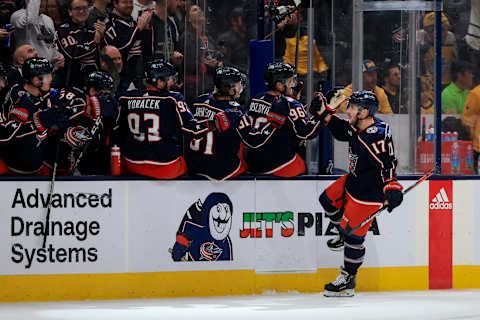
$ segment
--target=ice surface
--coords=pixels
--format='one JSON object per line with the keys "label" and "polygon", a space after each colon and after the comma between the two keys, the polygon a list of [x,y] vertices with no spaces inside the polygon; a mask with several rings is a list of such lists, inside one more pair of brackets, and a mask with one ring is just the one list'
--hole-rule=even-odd
{"label": "ice surface", "polygon": [[184,319],[193,320],[210,319],[238,320],[271,319],[280,320],[287,319],[292,320],[323,319],[341,320],[384,319],[412,319],[417,320],[430,319],[434,320],[451,319],[480,319],[480,290],[437,290],[433,291],[377,292],[362,292],[351,298],[326,298],[321,294],[300,294],[296,293],[280,294],[269,293],[264,295],[249,296],[191,298],[96,301],[41,303],[10,303],[0,304],[0,319],[5,320],[43,319],[56,320],[95,320],[100,319],[117,320]]}

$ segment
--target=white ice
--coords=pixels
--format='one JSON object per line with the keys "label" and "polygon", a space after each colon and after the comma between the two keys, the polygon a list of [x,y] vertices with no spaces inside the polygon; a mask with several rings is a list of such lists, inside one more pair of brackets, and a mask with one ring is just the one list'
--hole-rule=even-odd
{"label": "white ice", "polygon": [[300,294],[296,293],[225,297],[158,299],[67,302],[41,303],[10,303],[0,304],[0,320],[46,319],[51,320],[104,320],[148,320],[152,319],[197,320],[209,319],[236,320],[272,319],[279,320],[287,319],[291,320],[324,319],[332,320],[411,319],[417,320],[430,319],[434,320],[453,319],[480,319],[480,290],[437,290],[433,291],[387,292],[362,292],[351,298],[326,298],[321,294]]}

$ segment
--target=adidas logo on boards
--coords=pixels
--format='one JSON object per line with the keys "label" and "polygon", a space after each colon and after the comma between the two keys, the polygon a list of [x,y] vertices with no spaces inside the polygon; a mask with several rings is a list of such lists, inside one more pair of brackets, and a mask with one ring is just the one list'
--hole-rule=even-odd
{"label": "adidas logo on boards", "polygon": [[445,188],[442,187],[435,197],[432,199],[430,205],[429,204],[430,209],[435,209],[446,210],[454,208],[452,203],[449,199],[446,193]]}

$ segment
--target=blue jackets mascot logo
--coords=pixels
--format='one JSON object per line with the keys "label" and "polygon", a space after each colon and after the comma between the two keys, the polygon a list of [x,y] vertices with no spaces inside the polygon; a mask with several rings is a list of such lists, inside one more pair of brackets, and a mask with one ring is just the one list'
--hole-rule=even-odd
{"label": "blue jackets mascot logo", "polygon": [[210,193],[202,204],[200,199],[190,206],[183,218],[177,231],[175,245],[168,251],[171,253],[173,261],[206,261],[233,260],[232,245],[229,234],[232,224],[233,205],[231,201],[227,195],[223,193]]}

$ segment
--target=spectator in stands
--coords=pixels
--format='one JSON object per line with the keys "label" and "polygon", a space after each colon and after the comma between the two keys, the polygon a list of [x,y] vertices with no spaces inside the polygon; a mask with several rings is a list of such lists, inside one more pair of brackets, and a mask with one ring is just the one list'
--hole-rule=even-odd
{"label": "spectator in stands", "polygon": [[474,157],[474,170],[475,174],[478,174],[478,162],[480,151],[480,92],[480,85],[478,85],[469,92],[464,108],[462,119],[463,123],[470,128],[471,137],[473,141]]}
{"label": "spectator in stands", "polygon": [[99,45],[104,41],[104,35],[106,26],[103,22],[97,21],[91,26],[86,26],[86,21],[89,15],[88,0],[69,0],[67,5],[69,17],[64,24],[58,27],[57,32],[58,37],[57,42],[58,47],[66,59],[66,69],[64,77],[66,85],[79,87],[83,87],[83,77],[98,69],[97,61]]}
{"label": "spectator in stands", "polygon": [[0,63],[11,63],[12,45],[6,45],[5,40],[14,34],[14,30],[8,31],[5,27],[5,25],[10,23],[10,18],[13,12],[16,10],[15,1],[11,0],[0,0]]}
{"label": "spectator in stands", "polygon": [[[382,88],[377,85],[377,69],[375,63],[369,59],[365,59],[362,66],[363,74],[363,90],[373,91],[379,102],[379,108],[377,113],[382,113],[391,114],[393,113],[387,96],[385,92]],[[344,95],[349,96],[352,94],[352,86],[350,83],[345,89]],[[340,107],[338,111],[345,113],[346,111],[346,101]]]}
{"label": "spectator in stands", "polygon": [[37,51],[29,44],[24,45],[20,46],[15,50],[13,57],[14,62],[15,66],[8,74],[8,86],[11,87],[15,84],[23,82],[22,72],[21,72],[24,61],[30,58],[37,57],[38,55]]}
{"label": "spectator in stands", "polygon": [[110,11],[108,7],[111,2],[111,0],[94,0],[93,5],[91,9],[87,20],[86,23],[87,26],[94,26],[94,22],[100,21],[104,23],[108,23]]}
{"label": "spectator in stands", "polygon": [[57,26],[61,24],[65,18],[67,14],[66,9],[66,0],[46,0],[46,6],[45,4],[44,14],[45,14],[50,17],[53,21],[55,26]]}
{"label": "spectator in stands", "polygon": [[277,28],[275,33],[274,54],[274,61],[283,61],[286,51],[287,46],[286,39],[289,38],[295,37],[297,30],[299,21],[298,20],[298,12],[288,16],[284,18],[281,22],[277,24]]}
{"label": "spectator in stands", "polygon": [[163,59],[173,64],[174,66],[179,67],[183,61],[183,54],[179,52],[175,49],[177,45],[177,28],[173,20],[167,18],[176,14],[177,6],[178,5],[177,0],[156,0],[156,6],[150,22],[151,28],[146,28],[142,33],[142,51],[145,59],[156,58]]}
{"label": "spectator in stands", "polygon": [[100,66],[102,70],[110,74],[114,80],[114,92],[121,92],[128,89],[128,85],[124,86],[121,86],[121,75],[123,68],[123,61],[122,56],[119,50],[115,46],[107,45],[101,50],[100,57]]}
{"label": "spectator in stands", "polygon": [[193,5],[188,9],[187,24],[186,29],[180,40],[180,48],[187,58],[185,62],[184,79],[185,98],[190,102],[201,94],[213,89],[213,77],[217,68],[223,66],[222,57],[221,53],[215,49],[211,40],[205,32],[205,16],[202,8],[198,5]]}
{"label": "spectator in stands", "polygon": [[146,28],[149,24],[153,13],[151,10],[144,11],[138,18],[138,23],[132,18],[131,13],[133,9],[133,4],[132,0],[113,0],[114,8],[110,17],[110,21],[107,25],[107,30],[105,39],[108,44],[114,46],[120,50],[122,60],[126,63],[121,75],[123,88],[128,88],[133,81],[136,88],[143,89],[143,69],[142,48],[141,44],[142,40],[140,32]]}
{"label": "spectator in stands", "polygon": [[452,66],[453,74],[452,72],[453,80],[442,92],[442,113],[447,114],[457,114],[461,115],[463,113],[468,94],[473,85],[473,80],[474,76],[473,72],[474,66],[469,62],[458,60]]}
{"label": "spectator in stands", "polygon": [[137,21],[138,17],[141,16],[142,13],[146,11],[153,10],[155,7],[155,2],[152,0],[134,0],[133,3],[133,9],[131,15],[134,21]]}
{"label": "spectator in stands", "polygon": [[434,95],[434,90],[433,75],[426,75],[421,77],[421,90],[420,103],[419,105],[421,114],[435,114]]}
{"label": "spectator in stands", "polygon": [[[442,13],[441,22],[442,20],[442,86],[445,87],[452,81],[451,65],[458,57],[455,35],[449,31],[450,27],[451,27],[447,17]],[[434,74],[434,59],[435,55],[434,46],[434,25],[435,17],[434,12],[426,14],[423,21],[423,25],[424,29],[420,30],[419,35],[419,40],[421,47],[421,53],[423,70],[422,74]]]}
{"label": "spectator in stands", "polygon": [[184,33],[185,27],[186,7],[186,0],[178,0],[178,4],[176,12],[175,19],[177,25],[179,29],[179,33],[180,35]]}
{"label": "spectator in stands", "polygon": [[397,114],[402,113],[407,113],[405,106],[401,104],[400,95],[401,73],[400,68],[398,64],[391,63],[386,66],[384,70],[384,74],[383,78],[384,82],[383,88],[388,99],[390,105],[392,109],[393,113]]}
{"label": "spectator in stands", "polygon": [[[306,78],[308,70],[308,37],[305,23],[302,23],[302,16],[301,14],[299,23],[301,24],[300,31],[300,37],[297,48],[297,33],[292,37],[285,37],[286,45],[285,54],[283,58],[284,62],[289,64],[295,66],[297,49],[298,51],[297,72],[299,81],[306,83]],[[323,86],[323,82],[326,80],[328,68],[318,48],[315,38],[313,41],[313,73],[314,87],[316,91]],[[301,100],[304,104],[305,101]]]}
{"label": "spectator in stands", "polygon": [[246,36],[246,27],[243,21],[243,9],[239,7],[232,9],[229,16],[230,29],[222,34],[218,37],[217,46],[218,50],[221,51],[225,58],[225,64],[229,66],[233,66],[244,72],[248,72],[249,42]]}
{"label": "spectator in stands", "polygon": [[57,68],[63,68],[65,60],[63,56],[58,51],[54,43],[55,37],[55,29],[53,20],[45,14],[47,4],[47,0],[26,0],[26,8],[15,11],[11,17],[11,24],[16,28],[15,37],[15,48],[18,48],[23,45],[28,44],[34,47],[39,56],[46,58]]}

